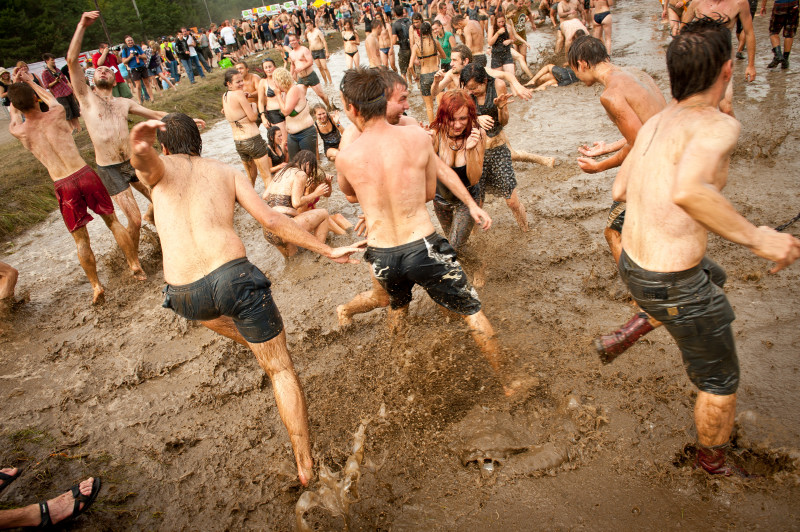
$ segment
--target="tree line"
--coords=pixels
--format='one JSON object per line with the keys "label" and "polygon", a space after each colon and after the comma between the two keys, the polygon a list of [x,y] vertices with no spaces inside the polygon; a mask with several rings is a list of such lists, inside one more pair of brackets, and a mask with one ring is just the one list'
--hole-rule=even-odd
{"label": "tree line", "polygon": [[[0,5],[0,60],[0,66],[12,67],[19,59],[30,63],[40,61],[43,53],[51,53],[57,56],[64,56],[82,12],[96,9],[94,0],[4,0]],[[112,46],[121,43],[126,35],[131,35],[137,42],[175,34],[183,26],[207,27],[209,23],[209,13],[212,21],[219,24],[222,20],[241,17],[241,10],[263,5],[261,0],[96,0],[107,27]],[[88,28],[83,48],[94,49],[99,43],[107,40],[101,23]],[[278,0],[263,0],[265,5],[275,4]]]}

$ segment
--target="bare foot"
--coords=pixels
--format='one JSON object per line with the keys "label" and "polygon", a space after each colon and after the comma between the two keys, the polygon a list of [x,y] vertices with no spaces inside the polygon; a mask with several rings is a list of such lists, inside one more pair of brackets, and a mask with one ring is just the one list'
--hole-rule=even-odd
{"label": "bare foot", "polygon": [[313,466],[313,461],[310,457],[306,462],[306,465],[302,465],[300,459],[297,460],[298,474],[298,478],[303,486],[308,486],[309,482],[314,479]]}
{"label": "bare foot", "polygon": [[[73,516],[73,512],[75,500],[71,491],[63,494],[53,499],[47,501],[51,521],[54,525],[68,518]],[[91,495],[94,480],[92,477],[81,482],[79,486],[80,493],[85,496]],[[83,509],[87,503],[80,502],[79,509]]]}
{"label": "bare foot", "polygon": [[101,305],[105,302],[104,289],[102,286],[98,285],[97,287],[93,287],[93,294],[92,305]]}
{"label": "bare foot", "polygon": [[336,308],[338,320],[341,327],[352,325],[353,321],[351,316],[347,315],[345,305],[341,305]]}
{"label": "bare foot", "polygon": [[132,271],[132,275],[135,279],[139,281],[143,281],[147,279],[147,275],[146,274],[141,267],[140,267],[130,270]]}

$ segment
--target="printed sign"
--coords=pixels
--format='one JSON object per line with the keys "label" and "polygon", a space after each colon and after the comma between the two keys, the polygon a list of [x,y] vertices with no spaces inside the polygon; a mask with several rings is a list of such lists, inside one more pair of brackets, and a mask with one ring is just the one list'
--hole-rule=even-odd
{"label": "printed sign", "polygon": [[259,17],[264,16],[266,16],[268,12],[266,7],[258,7],[257,9],[257,13]]}
{"label": "printed sign", "polygon": [[289,1],[283,3],[283,8],[287,10],[288,11],[292,11],[295,9],[295,5],[294,2],[290,1]]}

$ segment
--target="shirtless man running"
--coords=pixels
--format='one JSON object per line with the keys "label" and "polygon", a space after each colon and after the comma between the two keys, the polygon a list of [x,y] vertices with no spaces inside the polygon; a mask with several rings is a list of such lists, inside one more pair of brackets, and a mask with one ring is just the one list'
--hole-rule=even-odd
{"label": "shirtless man running", "polygon": [[686,25],[666,50],[673,102],[643,126],[613,185],[614,200],[627,202],[627,213],[622,235],[623,250],[619,264],[620,273],[637,302],[647,313],[663,322],[680,349],[689,379],[699,388],[694,413],[698,440],[696,465],[713,474],[746,476],[748,474],[726,460],[735,413],[739,368],[731,322],[736,317],[722,289],[726,272],[706,256],[708,230],[749,249],[752,253],[777,263],[770,272],[774,273],[800,258],[800,240],[767,227],[755,227],[739,214],[720,192],[726,183],[731,154],[735,148],[741,125],[718,110],[732,74],[731,31],[713,20],[703,19]]}
{"label": "shirtless man running", "polygon": [[[285,241],[309,249],[340,263],[359,262],[348,257],[361,249],[354,247],[331,249],[286,217],[268,207],[256,193],[247,177],[225,163],[200,157],[202,139],[194,122],[187,115],[172,113],[160,121],[152,120],[136,125],[131,132],[132,162],[140,179],[152,188],[156,225],[160,235],[163,257],[164,278],[166,282],[164,306],[191,320],[197,320],[210,329],[250,348],[271,380],[279,413],[287,429],[294,451],[300,482],[306,486],[312,477],[312,461],[305,399],[288,351],[282,320],[270,292],[270,282],[261,271],[247,260],[245,247],[233,228],[235,203],[239,204],[265,228]],[[157,135],[164,155],[159,155],[153,147]]]}
{"label": "shirtless man running", "polygon": [[[150,190],[138,180],[130,163],[130,147],[128,139],[128,115],[136,115],[152,119],[161,119],[166,112],[151,110],[128,98],[112,96],[116,84],[115,73],[109,67],[101,66],[96,69],[94,76],[95,91],[91,91],[85,80],[85,75],[79,61],[81,46],[86,29],[99,18],[99,11],[84,12],[70,43],[67,55],[67,63],[77,98],[81,106],[85,123],[94,147],[99,176],[112,199],[124,214],[128,222],[127,228],[138,255],[142,217],[131,188],[132,186],[150,201]],[[152,223],[152,206],[144,217]],[[197,121],[201,126],[205,125],[203,121]]]}
{"label": "shirtless man running", "polygon": [[[76,242],[79,260],[93,288],[93,305],[104,302],[104,289],[97,275],[96,263],[86,226],[93,218],[87,211],[87,207],[102,217],[124,254],[135,279],[144,280],[146,276],[140,264],[130,235],[116,217],[111,199],[99,178],[81,157],[72,135],[72,127],[66,122],[64,109],[51,94],[35,84],[28,73],[21,73],[20,77],[25,83],[15,83],[8,90],[11,118],[8,131],[15,137],[46,167],[55,187],[55,192],[65,224]],[[42,113],[37,102],[37,96],[51,108],[48,112]],[[109,69],[111,80],[115,76]]]}
{"label": "shirtless man running", "polygon": [[329,54],[326,40],[322,32],[310,18],[306,24],[306,35],[313,60],[323,78],[323,82],[327,84],[332,83],[331,75],[327,65],[327,58]]}
{"label": "shirtless man running", "polygon": [[[630,151],[643,124],[666,106],[666,100],[652,78],[638,69],[622,69],[611,63],[604,45],[599,39],[583,35],[575,41],[568,55],[568,60],[577,77],[589,87],[598,82],[605,87],[600,99],[608,115],[624,136],[616,142],[608,145],[601,141],[595,142],[592,147],[582,146],[578,151],[584,156],[577,159],[579,165],[585,173],[596,173],[620,166]],[[661,324],[650,318],[643,312],[639,312],[618,330],[595,340],[595,347],[604,363],[609,363],[630,347],[641,337]],[[617,265],[622,249],[621,233],[625,217],[625,203],[614,201],[611,206],[604,235]],[[615,154],[599,162],[595,157],[611,153]]]}
{"label": "shirtless man running", "polygon": [[451,22],[456,34],[460,36],[465,44],[470,50],[472,54],[472,61],[485,67],[488,65],[487,58],[485,51],[485,38],[483,30],[479,22],[474,20],[468,19],[461,15],[457,15],[452,18]]}
{"label": "shirtless man running", "polygon": [[[686,6],[681,20],[685,24],[694,20],[706,17],[716,20],[721,20],[729,30],[734,31],[737,19],[741,21],[748,54],[748,64],[745,71],[745,81],[749,82],[755,80],[756,76],[755,61],[755,34],[748,0],[695,0]],[[733,93],[733,78],[731,78],[720,106],[721,111],[733,117],[734,113],[732,105]]]}
{"label": "shirtless man running", "polygon": [[330,103],[323,91],[318,77],[314,69],[314,61],[310,50],[304,46],[300,45],[298,37],[293,34],[289,34],[289,45],[291,49],[289,53],[289,59],[291,62],[291,71],[292,77],[297,79],[298,84],[306,87],[310,87],[325,104],[328,109],[332,109]]}
{"label": "shirtless man running", "polygon": [[[481,302],[455,257],[455,253],[447,240],[436,233],[425,204],[434,198],[438,166],[429,135],[421,128],[393,126],[385,118],[387,103],[382,73],[374,69],[358,69],[346,70],[343,80],[342,101],[348,116],[360,132],[359,137],[341,150],[336,161],[339,187],[352,203],[358,202],[363,210],[368,234],[368,247],[364,259],[372,265],[373,284],[381,288],[379,301],[361,299],[362,294],[349,304],[350,315],[390,304],[389,322],[393,331],[401,326],[408,309],[414,284],[422,285],[437,304],[464,316],[473,338],[502,381],[506,395],[514,394],[514,387],[501,372],[502,360],[493,329],[481,309]],[[481,213],[457,177],[460,186],[459,199],[474,206],[470,210],[474,218],[479,219]],[[481,226],[488,227],[488,219],[483,219]]]}

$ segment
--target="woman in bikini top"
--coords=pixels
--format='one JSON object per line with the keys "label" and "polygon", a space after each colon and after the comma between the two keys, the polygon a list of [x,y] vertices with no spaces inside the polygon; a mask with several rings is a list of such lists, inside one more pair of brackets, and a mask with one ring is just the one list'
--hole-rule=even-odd
{"label": "woman in bikini top", "polygon": [[240,141],[249,139],[260,134],[255,122],[257,117],[257,113],[253,105],[247,99],[244,94],[243,89],[244,82],[241,74],[233,70],[227,70],[225,78],[225,83],[228,90],[222,96],[223,110],[226,119],[231,125],[234,141]]}
{"label": "woman in bikini top", "polygon": [[341,33],[343,40],[344,51],[347,56],[346,64],[347,64],[346,68],[349,69],[360,65],[360,59],[358,47],[360,42],[357,34],[354,29],[352,19],[346,19],[344,22],[344,28]]}
{"label": "woman in bikini top", "polygon": [[273,74],[273,79],[279,92],[275,93],[280,105],[281,112],[286,116],[286,129],[289,134],[293,134],[298,133],[314,125],[314,121],[310,114],[308,107],[308,102],[305,95],[306,91],[306,87],[296,85],[287,70],[283,68],[277,68]]}
{"label": "woman in bikini top", "polygon": [[276,91],[277,87],[273,78],[273,74],[276,68],[274,61],[271,59],[265,59],[261,65],[266,76],[259,82],[258,89],[258,108],[264,122],[272,126],[277,126],[281,129],[284,147],[286,143],[287,135],[285,118],[281,110]]}

